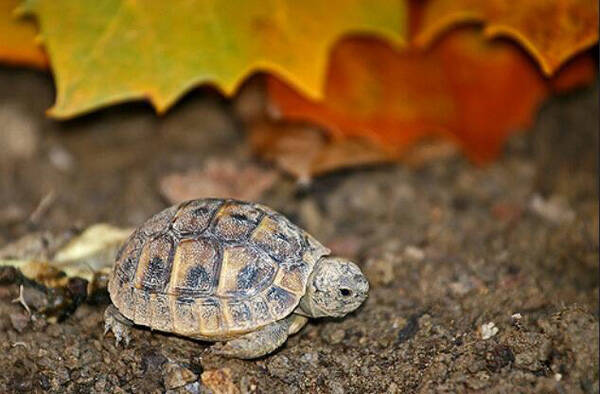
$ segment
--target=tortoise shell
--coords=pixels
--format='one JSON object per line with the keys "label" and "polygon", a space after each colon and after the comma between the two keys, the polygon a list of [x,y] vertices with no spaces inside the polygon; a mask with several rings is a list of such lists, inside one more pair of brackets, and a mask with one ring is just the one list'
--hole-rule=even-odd
{"label": "tortoise shell", "polygon": [[187,336],[208,339],[222,339],[251,331],[287,316],[295,309],[304,294],[308,278],[316,262],[330,251],[311,236],[280,214],[262,205],[234,200],[204,199],[189,201],[166,209],[150,218],[132,234],[120,250],[109,283],[109,293],[114,304],[124,316],[138,324]]}

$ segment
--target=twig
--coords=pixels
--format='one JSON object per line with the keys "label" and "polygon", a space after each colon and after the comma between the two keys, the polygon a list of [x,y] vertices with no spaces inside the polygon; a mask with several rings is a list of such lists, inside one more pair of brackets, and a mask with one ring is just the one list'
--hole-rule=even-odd
{"label": "twig", "polygon": [[13,303],[19,302],[26,310],[27,311],[29,316],[31,317],[31,313],[30,309],[25,300],[23,296],[23,290],[24,288],[22,284],[21,284],[19,288],[19,297],[12,300]]}
{"label": "twig", "polygon": [[52,190],[43,197],[40,202],[36,208],[29,217],[29,221],[33,224],[38,224],[41,219],[46,213],[55,200],[55,194],[53,190]]}
{"label": "twig", "polygon": [[12,347],[21,346],[26,347],[24,348],[29,349],[29,345],[28,347],[27,343],[23,342],[16,342],[12,344]]}

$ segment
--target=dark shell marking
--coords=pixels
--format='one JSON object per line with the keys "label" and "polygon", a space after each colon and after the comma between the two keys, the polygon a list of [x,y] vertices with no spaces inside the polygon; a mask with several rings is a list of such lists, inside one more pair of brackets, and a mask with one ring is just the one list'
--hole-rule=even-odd
{"label": "dark shell marking", "polygon": [[230,200],[206,199],[186,202],[158,213],[136,230],[119,252],[109,286],[112,301],[121,312],[136,323],[150,326],[157,329],[190,336],[213,338],[225,338],[250,331],[286,316],[293,311],[304,293],[308,277],[318,259],[330,252],[313,238],[281,215],[262,205]]}

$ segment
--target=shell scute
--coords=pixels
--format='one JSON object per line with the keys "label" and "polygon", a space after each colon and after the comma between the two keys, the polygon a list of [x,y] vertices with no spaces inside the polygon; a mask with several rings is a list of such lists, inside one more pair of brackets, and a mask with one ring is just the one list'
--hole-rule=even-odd
{"label": "shell scute", "polygon": [[281,220],[282,217],[266,216],[256,228],[251,237],[251,240],[268,253],[278,261],[294,260],[298,258],[303,246],[301,237],[298,233],[298,229],[294,227],[285,220]]}
{"label": "shell scute", "polygon": [[241,299],[248,298],[258,293],[271,284],[278,267],[276,262],[263,252],[256,248],[251,247],[247,245],[240,245],[226,248],[223,253],[223,258],[218,287],[216,294],[222,297]]}
{"label": "shell scute", "polygon": [[305,284],[305,278],[310,274],[308,265],[302,262],[298,262],[297,264],[290,264],[282,265],[274,282],[277,285],[297,294],[303,293]]}
{"label": "shell scute", "polygon": [[171,331],[173,328],[173,315],[171,312],[169,294],[153,293],[149,303],[149,313],[153,322],[152,325],[156,329],[164,331]]}
{"label": "shell scute", "polygon": [[256,324],[263,324],[275,320],[272,315],[267,304],[267,303],[263,297],[259,295],[248,300],[248,304],[250,307],[252,316],[255,320]]}
{"label": "shell scute", "polygon": [[294,294],[280,287],[275,286],[271,286],[268,290],[266,294],[266,299],[271,310],[275,316],[281,316],[293,306],[294,308],[297,303],[296,298]]}
{"label": "shell scute", "polygon": [[214,218],[212,231],[215,236],[224,241],[232,241],[239,242],[245,240],[259,223],[263,215],[262,211],[253,205],[248,203],[234,203],[230,202],[224,204],[219,210]]}
{"label": "shell scute", "polygon": [[142,233],[147,236],[152,236],[163,232],[168,229],[171,222],[174,216],[178,209],[178,206],[173,206],[162,211],[156,214],[146,221],[143,225],[139,227],[138,231]]}
{"label": "shell scute", "polygon": [[172,302],[173,324],[173,329],[174,331],[183,335],[192,335],[200,331],[200,319],[198,315],[198,309],[195,304],[195,300],[192,298],[181,299],[176,297]]}
{"label": "shell scute", "polygon": [[124,313],[127,317],[133,320],[136,324],[145,325],[153,325],[151,310],[151,293],[138,289],[132,288],[132,300],[134,308],[128,312],[130,314]]}
{"label": "shell scute", "polygon": [[212,335],[218,335],[224,331],[225,329],[223,322],[222,308],[220,303],[216,298],[203,299],[205,300],[200,299],[196,301],[198,307],[200,323],[200,332]]}
{"label": "shell scute", "polygon": [[173,264],[168,291],[166,292],[178,296],[199,297],[212,294],[216,283],[218,279],[218,274],[220,263],[220,249],[215,243],[209,239],[201,238],[196,239],[187,239],[182,241],[177,245],[173,260]]}
{"label": "shell scute", "polygon": [[170,236],[164,235],[147,241],[142,250],[139,260],[134,281],[134,287],[138,289],[143,289],[153,293],[165,291],[164,290],[169,282],[171,271],[172,259],[171,254],[173,250],[173,241]]}
{"label": "shell scute", "polygon": [[206,200],[196,200],[181,204],[180,208],[175,217],[172,224],[173,229],[178,233],[182,235],[191,234],[200,234],[205,231],[208,227],[217,210],[222,206],[224,201],[212,199]]}
{"label": "shell scute", "polygon": [[123,281],[131,281],[135,275],[137,268],[140,253],[144,245],[144,239],[138,232],[134,232],[123,245],[118,252],[114,269],[115,274]]}
{"label": "shell scute", "polygon": [[241,301],[231,301],[227,303],[227,307],[229,311],[230,320],[230,326],[238,329],[243,328],[249,327],[253,324],[252,317],[251,309],[245,302]]}

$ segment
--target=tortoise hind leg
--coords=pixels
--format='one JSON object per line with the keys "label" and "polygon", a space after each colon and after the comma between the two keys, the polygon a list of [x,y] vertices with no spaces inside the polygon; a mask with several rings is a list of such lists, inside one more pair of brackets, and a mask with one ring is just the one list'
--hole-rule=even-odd
{"label": "tortoise hind leg", "polygon": [[269,324],[257,330],[225,342],[215,344],[211,348],[212,353],[224,356],[245,359],[251,359],[261,357],[274,351],[282,345],[287,340],[289,330],[291,323],[291,318],[287,318]]}
{"label": "tortoise hind leg", "polygon": [[124,341],[125,347],[129,345],[130,339],[130,328],[134,323],[130,320],[121,314],[115,306],[111,304],[106,310],[104,314],[105,325],[104,336],[111,330],[115,338],[115,345],[117,346],[122,341]]}

